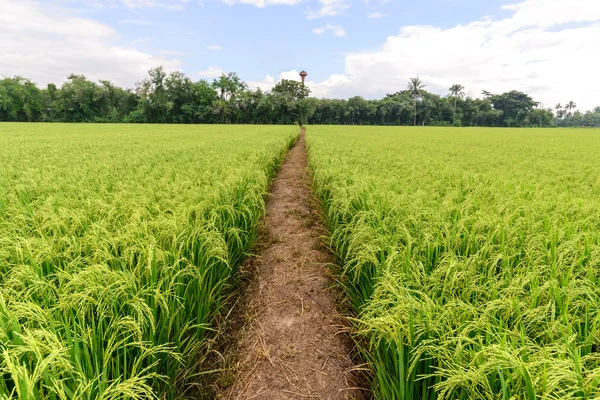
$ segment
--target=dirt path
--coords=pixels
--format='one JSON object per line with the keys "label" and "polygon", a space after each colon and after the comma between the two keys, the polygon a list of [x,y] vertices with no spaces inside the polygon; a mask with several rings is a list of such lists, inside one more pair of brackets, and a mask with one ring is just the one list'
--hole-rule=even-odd
{"label": "dirt path", "polygon": [[352,363],[349,356],[351,345],[347,335],[339,332],[344,326],[336,310],[335,294],[330,288],[327,263],[332,261],[332,256],[321,247],[319,236],[323,234],[318,215],[311,207],[310,178],[307,171],[307,158],[303,133],[300,140],[290,151],[274,184],[267,205],[267,213],[264,231],[257,249],[258,254],[252,261],[255,273],[247,294],[247,304],[241,311],[241,315],[247,322],[240,334],[237,378],[233,386],[218,397],[229,400],[264,399],[358,399],[361,392],[354,389]]}

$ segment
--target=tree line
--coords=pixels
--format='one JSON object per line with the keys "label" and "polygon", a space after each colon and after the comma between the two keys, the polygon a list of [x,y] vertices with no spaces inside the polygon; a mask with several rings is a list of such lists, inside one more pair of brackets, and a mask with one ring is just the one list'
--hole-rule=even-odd
{"label": "tree line", "polygon": [[565,107],[559,104],[552,109],[545,109],[528,95],[516,90],[499,94],[484,91],[482,98],[465,97],[464,87],[460,84],[452,85],[447,96],[440,96],[429,92],[419,78],[411,78],[405,90],[390,94],[379,100],[368,100],[358,96],[347,99],[317,99],[310,96],[310,89],[300,82],[285,80],[277,83],[270,91],[252,90],[234,73],[224,74],[212,81],[202,80],[194,81],[180,72],[167,73],[161,66],[150,70],[147,77],[136,84],[134,89],[123,89],[106,80],[94,82],[81,75],[71,74],[62,85],[49,84],[44,88],[39,88],[29,80],[19,76],[0,79],[0,121],[47,122],[194,123],[301,124],[475,126],[514,127],[583,126],[600,126],[600,107],[585,113],[576,110],[576,104],[570,100]]}

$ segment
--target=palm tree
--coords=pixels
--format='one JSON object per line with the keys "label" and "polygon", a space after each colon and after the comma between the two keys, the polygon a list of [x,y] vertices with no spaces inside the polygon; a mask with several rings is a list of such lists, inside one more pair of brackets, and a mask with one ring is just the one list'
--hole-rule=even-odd
{"label": "palm tree", "polygon": [[457,102],[458,98],[463,98],[466,94],[462,91],[465,89],[463,85],[457,84],[453,84],[449,89],[451,93],[451,96],[454,97],[453,119],[454,122],[456,118],[456,110]]}
{"label": "palm tree", "polygon": [[571,111],[577,108],[577,104],[572,101],[569,101],[565,107],[568,111],[568,115],[570,116],[571,115]]}
{"label": "palm tree", "polygon": [[410,95],[413,99],[414,107],[414,127],[417,123],[417,99],[421,97],[421,91],[426,87],[418,77],[415,78],[410,78],[409,85],[408,83],[408,88]]}
{"label": "palm tree", "polygon": [[555,106],[554,110],[555,108],[557,118],[562,118],[562,114],[563,112],[562,110],[563,108],[561,103],[559,103]]}

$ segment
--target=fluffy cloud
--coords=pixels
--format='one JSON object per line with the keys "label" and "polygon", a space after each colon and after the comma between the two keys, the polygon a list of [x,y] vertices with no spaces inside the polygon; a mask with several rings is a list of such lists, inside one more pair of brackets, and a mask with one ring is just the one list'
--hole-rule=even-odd
{"label": "fluffy cloud", "polygon": [[580,0],[526,0],[520,3],[503,6],[504,10],[512,12],[512,16],[500,20],[484,19],[446,29],[430,26],[405,26],[397,36],[388,37],[384,44],[377,50],[346,54],[344,74],[331,76],[327,81],[315,84],[312,92],[334,97],[342,97],[359,94],[368,97],[377,97],[405,88],[409,77],[419,75],[430,91],[446,95],[451,84],[460,83],[466,86],[468,95],[479,96],[482,90],[500,92],[515,89],[523,90],[548,107],[571,100],[576,101],[580,107],[591,108],[600,104],[600,81],[597,77],[600,63],[599,43],[600,33],[600,1]]}
{"label": "fluffy cloud", "polygon": [[384,16],[385,15],[380,12],[372,12],[367,14],[367,18],[372,19],[378,19],[384,17]]}
{"label": "fluffy cloud", "polygon": [[[343,86],[351,83],[348,77],[341,75],[331,75],[327,80],[320,82],[310,81],[306,81],[307,86],[311,89],[311,94],[316,97],[328,97],[333,89],[338,90]],[[252,81],[248,82],[248,86],[252,89],[256,89],[259,88],[264,91],[268,91],[278,82],[284,79],[291,80],[300,81],[299,71],[295,70],[291,70],[279,74],[276,79],[272,75],[268,75],[261,81]]]}
{"label": "fluffy cloud", "polygon": [[341,26],[337,25],[334,25],[328,24],[324,26],[319,28],[313,29],[313,32],[316,34],[321,35],[327,31],[331,31],[335,36],[340,37],[346,36],[346,32],[345,31]]}
{"label": "fluffy cloud", "polygon": [[261,81],[251,81],[247,82],[250,89],[254,90],[259,88],[264,91],[268,91],[278,82],[284,79],[300,81],[299,75],[299,71],[291,70],[292,71],[283,72],[276,78],[269,74]]}
{"label": "fluffy cloud", "polygon": [[329,17],[336,16],[341,14],[350,7],[345,0],[319,0],[321,7],[319,10],[314,11],[309,9],[308,14],[308,19],[316,19],[324,17]]}
{"label": "fluffy cloud", "polygon": [[216,78],[220,76],[225,73],[225,71],[218,67],[217,67],[211,66],[213,67],[209,67],[205,70],[200,71],[195,74],[203,78]]}
{"label": "fluffy cloud", "polygon": [[0,0],[0,43],[2,43],[2,57],[0,57],[0,71],[4,76],[20,75],[31,79],[41,85],[51,82],[60,83],[69,73],[81,73],[94,80],[101,79],[109,79],[117,84],[131,87],[137,81],[146,75],[148,69],[161,65],[168,69],[176,69],[181,63],[176,59],[160,58],[135,49],[119,45],[119,38],[116,32],[109,26],[92,20],[72,15],[64,8],[45,5],[29,0]]}

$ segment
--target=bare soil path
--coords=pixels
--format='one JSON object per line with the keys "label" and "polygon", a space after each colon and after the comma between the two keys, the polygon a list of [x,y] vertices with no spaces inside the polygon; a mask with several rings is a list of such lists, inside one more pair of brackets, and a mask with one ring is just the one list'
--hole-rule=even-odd
{"label": "bare soil path", "polygon": [[328,264],[333,261],[332,255],[321,246],[320,236],[324,233],[318,214],[313,208],[303,131],[299,140],[290,151],[272,187],[271,195],[267,203],[267,213],[264,231],[256,250],[259,254],[251,260],[254,276],[246,294],[247,302],[238,313],[246,322],[239,335],[237,376],[234,384],[218,397],[226,400],[273,399],[323,399],[328,400],[361,398],[361,391],[356,389],[350,356],[351,342],[347,334],[342,333],[343,323],[336,309],[336,294],[331,288]]}

